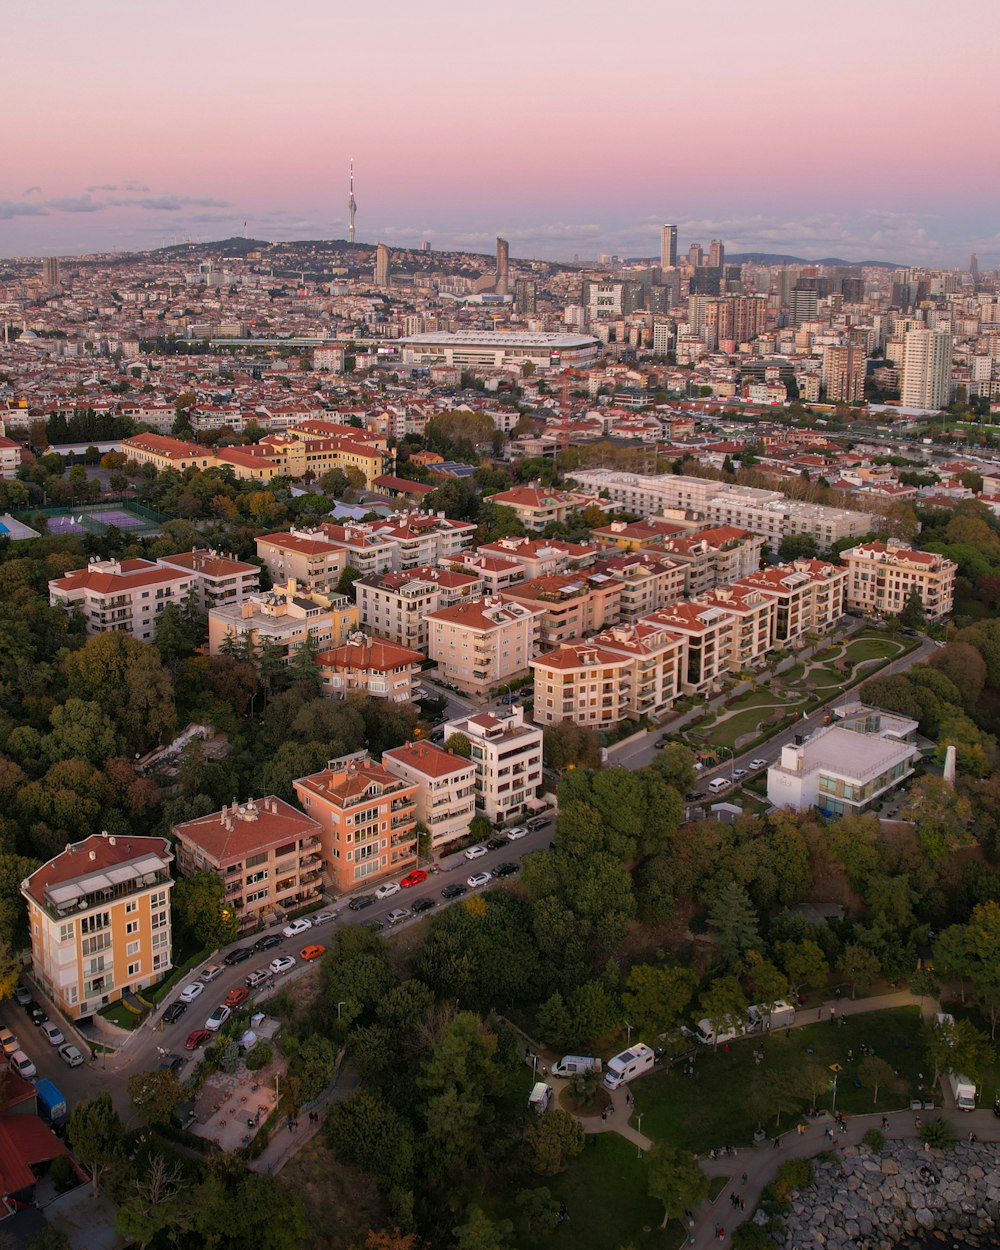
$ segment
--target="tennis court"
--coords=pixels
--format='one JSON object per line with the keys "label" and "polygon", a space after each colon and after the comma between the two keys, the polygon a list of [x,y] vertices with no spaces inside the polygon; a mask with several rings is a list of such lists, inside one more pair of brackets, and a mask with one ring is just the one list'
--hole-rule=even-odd
{"label": "tennis court", "polygon": [[139,536],[147,536],[159,533],[166,517],[136,502],[131,501],[96,505],[82,505],[69,509],[51,509],[37,510],[32,514],[37,516],[41,510],[47,517],[46,532],[51,535],[106,534],[110,527]]}

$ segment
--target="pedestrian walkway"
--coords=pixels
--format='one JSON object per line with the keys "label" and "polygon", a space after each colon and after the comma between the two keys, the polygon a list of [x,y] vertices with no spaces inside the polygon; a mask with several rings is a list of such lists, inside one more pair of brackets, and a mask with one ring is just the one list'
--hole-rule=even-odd
{"label": "pedestrian walkway", "polygon": [[630,1121],[632,1110],[631,1094],[626,1087],[620,1087],[614,1091],[604,1091],[610,1100],[611,1109],[606,1115],[584,1116],[575,1117],[588,1135],[612,1131],[625,1138],[642,1149],[647,1151],[653,1147],[653,1141],[639,1131]]}
{"label": "pedestrian walkway", "polygon": [[258,1157],[249,1164],[252,1171],[277,1173],[293,1155],[310,1141],[319,1131],[332,1104],[349,1098],[359,1086],[359,1078],[353,1070],[343,1069],[336,1080],[320,1097],[310,1110],[318,1114],[316,1120],[310,1120],[307,1109],[300,1111],[297,1119],[293,1123],[296,1127],[290,1128],[286,1120],[282,1120],[273,1128],[269,1142]]}

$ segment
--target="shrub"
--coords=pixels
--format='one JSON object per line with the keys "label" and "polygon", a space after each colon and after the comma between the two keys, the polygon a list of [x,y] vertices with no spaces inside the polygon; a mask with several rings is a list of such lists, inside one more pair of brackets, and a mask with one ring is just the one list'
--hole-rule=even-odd
{"label": "shrub", "polygon": [[870,1129],[864,1134],[862,1140],[874,1153],[879,1153],[883,1150],[885,1143],[884,1135],[880,1131],[875,1129]]}
{"label": "shrub", "polygon": [[246,1067],[248,1071],[256,1071],[268,1065],[271,1061],[273,1055],[272,1048],[268,1045],[264,1043],[259,1043],[246,1055]]}
{"label": "shrub", "polygon": [[64,1155],[60,1155],[53,1160],[50,1169],[50,1177],[58,1193],[62,1193],[74,1187],[79,1183],[79,1179],[68,1157]]}
{"label": "shrub", "polygon": [[219,1066],[225,1073],[230,1074],[235,1073],[239,1058],[239,1046],[235,1039],[230,1038],[227,1042],[219,1058]]}
{"label": "shrub", "polygon": [[924,1123],[919,1132],[920,1139],[935,1149],[950,1149],[956,1143],[956,1135],[949,1125],[939,1116]]}
{"label": "shrub", "polygon": [[732,1236],[732,1243],[735,1250],[773,1250],[775,1241],[766,1228],[751,1221],[746,1221],[734,1230]]}
{"label": "shrub", "polygon": [[814,1174],[811,1162],[806,1159],[792,1159],[784,1161],[779,1167],[776,1178],[773,1184],[778,1199],[788,1199],[795,1190],[811,1187],[814,1181]]}

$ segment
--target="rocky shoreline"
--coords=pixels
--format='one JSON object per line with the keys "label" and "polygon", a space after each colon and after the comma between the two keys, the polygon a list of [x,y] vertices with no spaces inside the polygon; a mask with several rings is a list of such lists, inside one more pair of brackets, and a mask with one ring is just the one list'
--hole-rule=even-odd
{"label": "rocky shoreline", "polygon": [[795,1193],[792,1211],[781,1218],[785,1234],[777,1239],[783,1250],[803,1250],[807,1247],[827,1247],[834,1250],[885,1250],[919,1237],[920,1244],[951,1243],[974,1248],[994,1246],[998,1240],[996,1231],[1000,1217],[1000,1147],[991,1143],[959,1143],[952,1150],[925,1152],[921,1145],[889,1139],[879,1153],[863,1144],[847,1147],[830,1156],[813,1159],[815,1185]]}

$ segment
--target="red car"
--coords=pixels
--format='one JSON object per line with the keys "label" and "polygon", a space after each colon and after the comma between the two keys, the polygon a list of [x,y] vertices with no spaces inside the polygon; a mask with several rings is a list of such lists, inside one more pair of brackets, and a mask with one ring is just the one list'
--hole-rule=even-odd
{"label": "red car", "polygon": [[213,1035],[207,1030],[203,1028],[193,1031],[187,1038],[185,1044],[185,1048],[190,1051],[199,1048]]}
{"label": "red car", "polygon": [[245,987],[235,987],[227,993],[224,1002],[227,1007],[236,1008],[246,1001],[249,996],[249,989]]}
{"label": "red car", "polygon": [[422,883],[427,879],[428,875],[426,871],[417,869],[413,871],[403,878],[400,885],[404,888],[412,887]]}

